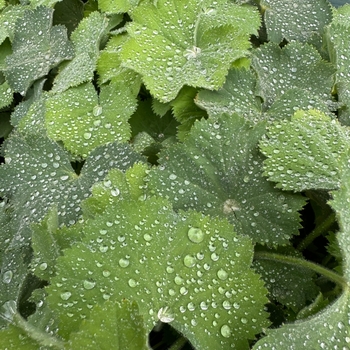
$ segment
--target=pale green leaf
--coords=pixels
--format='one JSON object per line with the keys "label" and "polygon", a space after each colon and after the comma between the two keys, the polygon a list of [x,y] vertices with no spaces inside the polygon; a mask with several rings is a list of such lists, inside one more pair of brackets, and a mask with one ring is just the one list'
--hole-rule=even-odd
{"label": "pale green leaf", "polygon": [[332,10],[328,0],[296,0],[292,1],[276,0],[262,0],[260,3],[264,12],[264,18],[269,41],[280,43],[285,39],[289,41],[295,40],[303,42],[308,41],[313,34],[318,33],[321,37],[324,27],[332,20]]}
{"label": "pale green leaf", "polygon": [[131,11],[134,8],[139,4],[140,0],[98,0],[98,6],[101,11],[111,14],[114,13],[123,13]]}
{"label": "pale green leaf", "polygon": [[249,40],[249,35],[255,33],[260,24],[258,13],[254,7],[246,7],[223,1],[213,3],[209,1],[200,2],[193,0],[187,1],[159,0],[156,5],[146,1],[141,3],[132,13],[133,21],[127,27],[130,38],[123,46],[120,55],[124,66],[132,69],[141,74],[146,85],[154,96],[160,101],[165,102],[172,100],[184,85],[214,89],[221,87],[232,62],[241,57],[245,56],[250,45]]}
{"label": "pale green leaf", "polygon": [[26,10],[22,19],[17,21],[14,38],[12,46],[14,53],[6,58],[6,64],[5,75],[9,84],[13,90],[19,92],[24,95],[31,84],[36,80],[46,75],[50,69],[56,66],[64,60],[72,58],[73,50],[71,43],[68,41],[67,36],[66,28],[62,26],[52,26],[52,22],[53,10],[43,7],[39,7],[33,10]]}
{"label": "pale green leaf", "polygon": [[1,113],[0,111],[0,138],[7,138],[8,134],[9,135],[13,128],[10,122],[10,114],[9,112],[5,112]]}
{"label": "pale green leaf", "polygon": [[349,154],[350,137],[348,129],[342,126],[335,120],[316,110],[308,111],[297,111],[290,121],[280,121],[276,122],[270,126],[266,137],[260,144],[261,151],[268,157],[264,162],[265,175],[272,181],[277,182],[277,187],[282,188],[285,190],[302,191],[309,189],[336,189],[340,186],[342,174],[347,168],[347,161]]}
{"label": "pale green leaf", "polygon": [[13,91],[7,82],[5,81],[4,83],[0,85],[0,109],[10,105],[13,100]]}
{"label": "pale green leaf", "polygon": [[258,76],[256,93],[264,99],[264,108],[269,108],[276,99],[285,93],[290,89],[299,88],[305,90],[314,96],[326,101],[331,99],[330,93],[333,85],[333,74],[335,70],[331,64],[323,61],[316,49],[309,45],[296,42],[292,42],[281,49],[277,44],[269,43],[254,51],[252,62],[252,66],[256,71]]}
{"label": "pale green leaf", "polygon": [[0,16],[0,43],[2,43],[8,36],[12,42],[14,38],[14,34],[16,27],[16,23],[18,19],[20,19],[29,8],[28,6],[19,5],[11,6],[13,5],[8,5],[1,11]]}
{"label": "pale green leaf", "polygon": [[82,20],[76,30],[72,33],[71,38],[75,51],[75,57],[70,61],[65,63],[60,67],[60,71],[55,80],[52,90],[54,92],[61,92],[66,90],[70,87],[76,86],[84,82],[92,80],[96,66],[99,53],[99,46],[102,39],[105,34],[109,19],[98,12],[92,12],[88,17]]}
{"label": "pale green leaf", "polygon": [[5,61],[6,57],[12,53],[12,47],[11,42],[7,38],[0,46],[0,71],[3,71],[5,68]]}
{"label": "pale green leaf", "polygon": [[101,87],[100,94],[98,95],[92,83],[86,83],[54,95],[46,100],[46,124],[48,135],[51,139],[63,141],[66,148],[74,154],[86,158],[88,154],[98,146],[114,141],[123,142],[127,141],[130,137],[130,128],[128,120],[137,107],[137,100],[127,88],[126,90],[120,82],[115,82]]}
{"label": "pale green leaf", "polygon": [[53,8],[56,3],[61,1],[63,0],[30,0],[30,4],[31,8],[35,8],[40,6],[44,6],[49,8]]}
{"label": "pale green leaf", "polygon": [[77,350],[75,349],[110,350],[112,345],[114,350],[145,350],[150,348],[147,346],[148,340],[148,333],[144,330],[143,319],[139,314],[138,305],[125,299],[120,302],[115,303],[107,301],[100,305],[95,305],[91,311],[89,319],[83,321],[78,332],[71,335],[66,349]]}
{"label": "pale green leaf", "polygon": [[[159,320],[169,324],[188,338],[192,345],[203,350],[226,348],[233,346],[242,349],[247,349],[247,339],[252,339],[267,323],[263,309],[266,301],[264,288],[258,276],[250,268],[252,260],[253,247],[249,238],[236,235],[232,227],[226,220],[210,218],[194,212],[175,214],[167,200],[159,198],[134,199],[138,194],[128,193],[128,186],[130,191],[139,190],[139,184],[132,185],[132,168],[127,181],[116,181],[122,174],[115,171],[110,172],[104,192],[100,192],[104,209],[100,214],[87,222],[83,229],[84,237],[81,242],[66,250],[57,262],[57,275],[47,289],[49,306],[60,315],[59,334],[66,338],[81,325],[81,315],[89,316],[91,307],[96,304],[101,304],[106,300],[121,300],[131,295],[138,304],[145,323],[145,327],[148,333]],[[120,191],[116,196],[115,187]]]}

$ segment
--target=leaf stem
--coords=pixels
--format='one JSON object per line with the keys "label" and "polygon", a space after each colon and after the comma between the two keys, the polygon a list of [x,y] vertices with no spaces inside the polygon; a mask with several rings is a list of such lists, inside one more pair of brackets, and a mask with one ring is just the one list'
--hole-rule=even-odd
{"label": "leaf stem", "polygon": [[319,236],[324,232],[330,228],[334,223],[336,218],[335,213],[333,212],[319,225],[307,236],[300,242],[296,249],[299,251],[302,251],[309,245]]}
{"label": "leaf stem", "polygon": [[64,349],[64,344],[62,341],[55,337],[45,332],[40,330],[34,326],[30,324],[17,312],[16,312],[13,318],[13,323],[20,328],[25,331],[28,335],[30,337],[39,343],[40,345],[49,347],[53,347],[57,349]]}
{"label": "leaf stem", "polygon": [[349,286],[346,280],[340,275],[335,272],[313,262],[307,261],[307,260],[296,257],[263,251],[259,251],[254,253],[254,260],[271,260],[293,265],[313,270],[315,272],[326,277],[331,281],[341,286],[344,290],[350,287]]}
{"label": "leaf stem", "polygon": [[168,350],[178,350],[182,349],[182,347],[186,344],[187,340],[187,339],[183,337],[179,337],[181,338],[177,339],[175,343],[170,347],[169,348]]}

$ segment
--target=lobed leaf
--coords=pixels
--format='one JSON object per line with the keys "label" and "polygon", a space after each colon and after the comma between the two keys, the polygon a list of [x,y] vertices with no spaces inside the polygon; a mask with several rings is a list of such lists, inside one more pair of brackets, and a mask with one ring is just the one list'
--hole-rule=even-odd
{"label": "lobed leaf", "polygon": [[67,62],[60,67],[59,73],[55,79],[52,92],[62,92],[71,87],[74,87],[85,82],[92,80],[96,66],[99,53],[99,46],[102,39],[105,34],[108,23],[108,19],[98,12],[92,12],[89,17],[85,18],[80,22],[78,27],[74,31],[71,36],[75,51],[75,56],[71,61]]}
{"label": "lobed leaf", "polygon": [[249,238],[236,235],[232,227],[226,220],[210,218],[195,212],[175,214],[167,200],[154,197],[137,199],[139,190],[138,181],[134,186],[130,177],[122,182],[116,181],[122,174],[117,171],[112,171],[106,180],[108,185],[96,200],[102,202],[103,211],[83,227],[84,239],[65,251],[57,262],[57,275],[47,289],[49,306],[60,315],[59,333],[65,338],[81,324],[81,315],[89,316],[91,307],[109,300],[120,300],[132,295],[139,305],[140,313],[144,317],[145,327],[148,333],[158,321],[169,323],[186,337],[194,346],[204,350],[236,346],[242,349],[247,348],[247,339],[252,339],[267,323],[264,312],[265,290],[258,276],[249,267],[252,260],[253,247]]}
{"label": "lobed leaf", "polygon": [[320,37],[323,32],[324,27],[330,23],[332,19],[332,8],[327,0],[298,0],[291,2],[286,2],[282,0],[262,0],[260,3],[264,11],[264,18],[269,41],[274,42],[279,44],[284,38],[288,41],[296,40],[300,42],[307,42],[316,32]]}
{"label": "lobed leaf", "polygon": [[4,72],[7,80],[12,89],[24,95],[32,83],[36,80],[46,75],[50,69],[56,66],[63,61],[72,58],[73,54],[73,48],[67,38],[66,28],[62,26],[52,26],[52,22],[53,10],[43,7],[38,7],[33,10],[28,10],[24,12],[24,16],[16,22],[16,28],[12,46],[13,54],[6,57],[6,68]]}
{"label": "lobed leaf", "polygon": [[122,83],[112,83],[101,87],[99,97],[92,83],[86,83],[77,87],[69,89],[61,93],[53,95],[46,100],[46,124],[48,136],[54,140],[62,140],[66,148],[74,154],[86,158],[91,151],[101,145],[116,141],[121,142],[127,141],[130,137],[130,127],[127,121],[135,110],[137,105],[137,101],[133,94],[128,89],[124,89]]}
{"label": "lobed leaf", "polygon": [[285,93],[290,89],[300,88],[308,92],[314,96],[326,101],[331,99],[330,94],[333,84],[333,74],[335,71],[332,65],[323,61],[316,49],[309,45],[296,42],[292,42],[281,49],[277,44],[269,43],[256,50],[252,58],[252,65],[256,72],[258,77],[256,93],[263,98],[264,102],[263,108],[269,108],[276,99]]}
{"label": "lobed leaf", "polygon": [[134,8],[139,4],[140,0],[98,0],[98,6],[100,10],[109,14],[114,13],[125,13],[130,11]]}
{"label": "lobed leaf", "polygon": [[125,299],[120,302],[113,303],[108,300],[101,305],[95,305],[91,311],[89,319],[83,321],[82,325],[77,333],[72,333],[69,340],[69,345],[65,348],[74,350],[77,349],[110,349],[112,344],[114,350],[145,350],[150,348],[147,346],[148,340],[148,335],[144,329],[143,320],[139,314],[138,305]]}
{"label": "lobed leaf", "polygon": [[12,42],[14,39],[14,35],[16,27],[16,24],[17,20],[24,16],[26,10],[28,10],[28,6],[18,5],[8,5],[1,11],[0,16],[0,43],[3,43],[6,38],[8,37]]}
{"label": "lobed leaf", "polygon": [[151,92],[159,101],[166,102],[172,100],[184,85],[213,89],[217,89],[224,83],[225,77],[233,61],[246,55],[247,50],[250,46],[249,35],[255,33],[260,24],[260,20],[257,11],[252,7],[245,7],[223,1],[213,3],[208,1],[185,1],[161,0],[155,5],[150,2],[142,2],[132,13],[133,22],[129,23],[127,27],[130,38],[123,46],[120,55],[124,66],[132,69],[142,75],[144,82]]}
{"label": "lobed leaf", "polygon": [[268,176],[268,179],[277,183],[277,187],[282,188],[285,190],[302,191],[309,189],[336,189],[340,186],[343,172],[347,169],[347,164],[346,160],[349,153],[349,130],[343,127],[335,120],[316,110],[300,111],[296,112],[290,121],[280,121],[276,122],[270,126],[266,137],[260,144],[260,149],[267,158],[264,162],[264,175]]}
{"label": "lobed leaf", "polygon": [[204,120],[196,122],[185,142],[165,150],[160,155],[160,166],[149,173],[149,191],[163,197],[169,198],[175,209],[195,209],[203,213],[226,218],[234,224],[238,233],[247,235],[252,238],[254,242],[271,245],[287,243],[291,236],[297,233],[299,225],[299,216],[297,212],[304,205],[305,201],[300,195],[285,194],[275,189],[261,175],[262,159],[256,148],[259,140],[265,132],[265,123],[261,122],[254,126],[238,115],[224,115],[214,120]]}
{"label": "lobed leaf", "polygon": [[13,92],[11,88],[7,82],[5,81],[4,83],[0,85],[0,109],[1,109],[10,105],[13,100]]}

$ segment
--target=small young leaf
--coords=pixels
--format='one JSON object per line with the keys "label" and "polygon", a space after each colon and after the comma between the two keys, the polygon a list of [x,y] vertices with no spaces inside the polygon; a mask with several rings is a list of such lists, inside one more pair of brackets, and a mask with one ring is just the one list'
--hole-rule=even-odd
{"label": "small young leaf", "polygon": [[74,88],[70,88],[62,93],[56,94],[46,100],[46,124],[48,136],[54,140],[62,140],[66,148],[74,154],[86,158],[90,152],[98,146],[114,141],[123,142],[127,141],[130,137],[130,127],[127,121],[136,108],[137,104],[137,100],[128,89],[124,89],[122,83],[112,83],[102,86],[99,97],[92,83],[86,83]]}
{"label": "small young leaf", "polygon": [[[146,330],[150,331],[158,321],[169,323],[189,339],[192,344],[201,349],[216,349],[236,346],[242,349],[247,349],[247,339],[252,339],[267,323],[263,309],[265,301],[265,291],[259,278],[249,267],[252,260],[252,244],[248,237],[236,236],[231,225],[225,220],[206,217],[199,213],[193,212],[175,214],[170,205],[165,199],[158,198],[134,199],[136,194],[128,193],[127,185],[115,181],[116,169],[107,180],[108,185],[100,196],[104,210],[98,216],[88,221],[84,227],[84,239],[65,251],[57,262],[57,275],[47,289],[49,306],[60,315],[59,333],[65,338],[81,324],[81,315],[89,316],[91,307],[96,304],[101,304],[106,300],[119,300],[132,296],[139,304],[140,312],[144,319]],[[132,185],[127,179],[131,193],[135,187],[139,191],[139,184]],[[115,196],[112,192],[114,188],[119,188],[119,195]]]}
{"label": "small young leaf", "polygon": [[289,41],[296,40],[300,42],[306,42],[315,33],[322,34],[324,27],[332,20],[332,10],[328,0],[296,0],[287,2],[283,0],[262,0],[260,3],[264,11],[264,17],[269,40],[278,44],[285,39]]}
{"label": "small young leaf", "polygon": [[7,82],[5,81],[4,83],[0,85],[0,109],[10,105],[13,100],[13,92],[11,88]]}
{"label": "small young leaf", "polygon": [[93,12],[86,18],[81,21],[77,29],[72,33],[71,37],[75,50],[75,57],[70,61],[61,65],[59,73],[54,82],[54,85],[52,89],[53,92],[61,92],[66,90],[70,87],[73,87],[85,82],[92,80],[96,66],[99,53],[99,45],[102,38],[106,33],[106,29],[108,24],[108,19],[98,12]]}
{"label": "small young leaf", "polygon": [[268,176],[268,179],[278,183],[276,186],[285,190],[302,191],[309,189],[335,189],[339,188],[343,171],[347,168],[347,161],[350,144],[350,139],[349,130],[341,125],[335,120],[316,110],[308,111],[297,111],[290,121],[278,121],[271,125],[267,134],[267,138],[264,138],[260,144],[261,151],[268,157],[264,162],[264,175]]}
{"label": "small young leaf", "polygon": [[142,2],[132,13],[132,21],[127,27],[130,38],[123,46],[120,55],[124,66],[132,69],[141,74],[146,85],[154,96],[160,101],[165,102],[172,100],[184,85],[213,89],[217,89],[224,83],[225,77],[233,61],[246,55],[247,50],[250,46],[248,39],[250,34],[255,33],[260,24],[260,19],[255,8],[248,6],[240,6],[231,2],[221,1],[213,3],[209,1],[199,2],[193,0],[189,1],[159,0],[156,5],[149,2]]}
{"label": "small young leaf", "polygon": [[153,193],[170,199],[175,209],[195,209],[204,213],[221,217],[225,217],[234,224],[238,233],[250,236],[254,242],[270,245],[287,243],[291,236],[298,233],[299,223],[299,216],[297,212],[305,204],[305,200],[299,195],[283,194],[264,179],[261,173],[262,159],[256,148],[258,141],[265,132],[265,122],[260,122],[254,127],[244,118],[237,115],[224,115],[214,120],[204,120],[195,123],[185,142],[165,150],[160,155],[160,166],[149,173],[149,190]]}
{"label": "small young leaf", "polygon": [[140,316],[137,304],[124,299],[120,302],[114,302],[107,301],[100,305],[95,305],[92,310],[88,319],[83,321],[78,332],[71,334],[66,350],[86,349],[97,350],[111,349],[113,343],[113,350],[146,350],[150,348],[147,346],[148,340],[148,333],[145,331],[142,317]]}
{"label": "small young leaf", "polygon": [[27,10],[22,18],[16,22],[16,28],[13,43],[13,54],[7,57],[5,75],[9,84],[13,90],[19,92],[24,95],[31,84],[36,80],[46,75],[50,69],[56,66],[64,60],[71,59],[73,55],[73,48],[67,37],[66,29],[62,26],[56,26],[52,27],[52,22],[53,10],[43,7],[39,7],[33,10]]}

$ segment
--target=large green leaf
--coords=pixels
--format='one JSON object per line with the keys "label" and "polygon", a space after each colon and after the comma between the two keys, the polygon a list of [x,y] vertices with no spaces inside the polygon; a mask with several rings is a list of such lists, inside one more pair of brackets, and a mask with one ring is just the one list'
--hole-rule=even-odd
{"label": "large green leaf", "polygon": [[173,100],[183,85],[213,89],[217,89],[224,83],[225,77],[233,61],[247,54],[247,50],[250,46],[249,35],[255,33],[260,24],[260,19],[255,7],[241,6],[233,3],[220,0],[216,2],[206,1],[188,0],[159,0],[156,4],[146,1],[141,3],[132,13],[132,22],[126,27],[131,38],[123,45],[120,56],[124,66],[132,69],[141,74],[146,85],[155,97],[164,102]]}
{"label": "large green leaf", "polygon": [[62,65],[58,74],[54,82],[52,92],[61,92],[66,90],[70,87],[75,86],[93,79],[99,53],[99,47],[101,40],[106,33],[106,29],[108,24],[108,19],[98,12],[93,12],[86,18],[82,20],[76,30],[72,33],[71,37],[75,50],[75,57],[70,61]]}
{"label": "large green leaf", "polygon": [[119,171],[111,171],[107,179],[96,188],[96,198],[92,197],[86,205],[101,210],[99,214],[87,221],[83,228],[84,239],[63,252],[64,256],[57,259],[57,274],[47,289],[49,306],[60,316],[59,334],[65,338],[81,324],[82,317],[88,317],[91,308],[96,304],[101,304],[106,300],[120,300],[131,297],[139,304],[140,313],[144,319],[146,331],[150,331],[158,321],[169,323],[191,341],[193,346],[202,349],[223,349],[235,346],[240,349],[248,349],[247,339],[252,339],[267,323],[263,309],[266,301],[264,288],[258,276],[250,269],[253,253],[253,246],[249,238],[236,235],[231,225],[225,219],[213,219],[196,212],[175,213],[167,200],[155,197],[150,198],[140,197],[139,181],[134,184],[134,169],[130,169],[125,176]]}
{"label": "large green leaf", "polygon": [[152,193],[168,198],[172,203],[175,209],[195,209],[204,213],[227,218],[234,224],[238,233],[248,235],[256,242],[264,244],[286,244],[291,236],[298,233],[299,223],[299,216],[298,212],[306,202],[301,196],[283,193],[275,188],[263,178],[261,170],[262,164],[262,157],[257,151],[257,143],[265,132],[266,123],[260,122],[254,127],[244,118],[237,115],[224,115],[213,121],[209,119],[196,122],[185,142],[168,149],[160,154],[160,166],[149,173],[149,188]]}
{"label": "large green leaf", "polygon": [[132,303],[125,299],[123,301],[114,303],[107,301],[100,305],[96,305],[91,312],[89,319],[84,320],[78,332],[71,334],[67,348],[73,350],[81,349],[102,350],[110,350],[112,345],[114,350],[145,350],[150,348],[147,346],[148,340],[148,335],[144,329],[143,320],[139,313],[138,307],[136,303]]}
{"label": "large green leaf", "polygon": [[1,11],[0,16],[0,43],[2,43],[8,36],[12,42],[14,38],[14,33],[16,28],[16,24],[17,20],[23,16],[25,12],[28,8],[27,6],[19,5],[14,6],[10,5],[8,5]]}
{"label": "large green leaf", "polygon": [[52,26],[52,22],[53,10],[45,7],[39,7],[33,10],[27,10],[22,18],[16,22],[16,26],[14,38],[12,45],[13,50],[13,54],[6,58],[6,64],[5,75],[9,84],[13,90],[19,92],[24,95],[31,84],[36,80],[46,75],[50,69],[56,66],[64,60],[71,59],[73,55],[73,48],[67,37],[66,27],[60,26]]}
{"label": "large green leaf", "polygon": [[338,121],[334,120],[322,113],[316,110],[311,111],[297,111],[290,121],[279,121],[271,125],[266,137],[260,144],[260,148],[267,158],[264,162],[265,175],[272,181],[277,182],[277,187],[287,190],[299,191],[303,191],[307,189],[335,189],[339,188],[343,172],[348,168],[347,161],[349,156],[350,140],[349,129],[341,126]]}
{"label": "large green leaf", "polygon": [[276,0],[262,0],[260,3],[264,11],[264,18],[269,40],[273,42],[280,43],[285,39],[289,41],[296,40],[303,42],[307,41],[315,34],[321,35],[325,26],[332,20],[332,10],[328,0],[296,0],[292,1]]}
{"label": "large green leaf", "polygon": [[326,101],[331,99],[330,93],[333,85],[333,74],[335,70],[331,64],[324,61],[314,47],[296,42],[292,42],[281,49],[276,43],[269,43],[254,51],[252,62],[252,66],[256,71],[258,76],[257,89],[257,94],[264,99],[264,107],[269,108],[276,99],[281,96],[290,89],[300,88],[315,97],[321,98],[322,100]]}
{"label": "large green leaf", "polygon": [[123,142],[127,141],[130,137],[130,128],[128,120],[137,107],[137,100],[129,89],[124,89],[122,83],[118,82],[101,87],[99,97],[92,83],[86,83],[51,96],[46,101],[46,124],[48,136],[54,140],[62,140],[66,148],[74,154],[86,158],[88,154],[98,146],[114,141]]}

